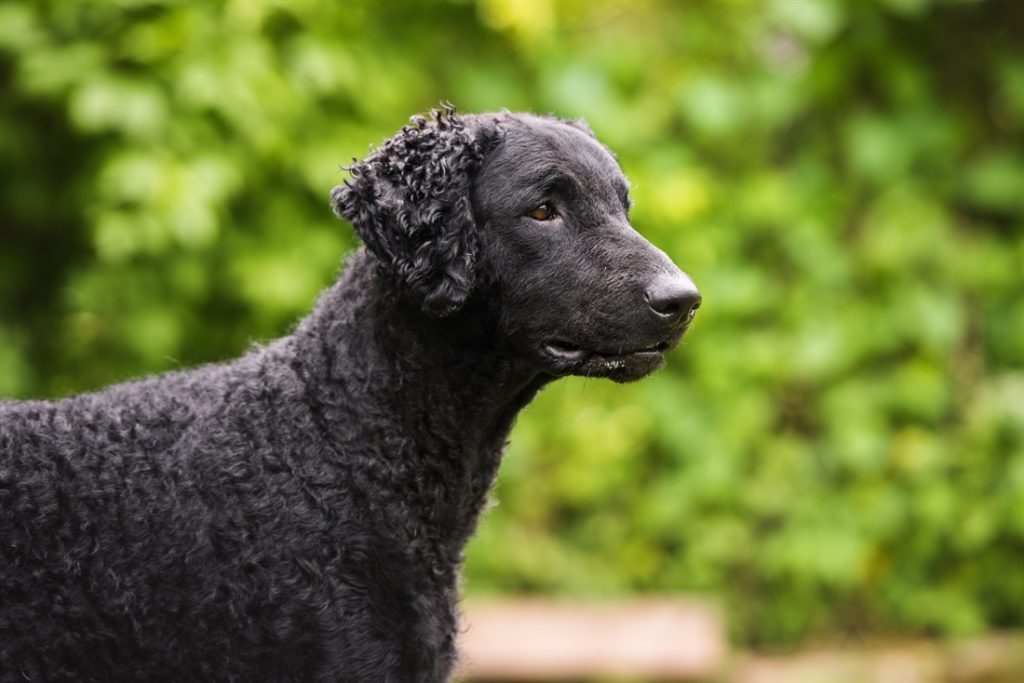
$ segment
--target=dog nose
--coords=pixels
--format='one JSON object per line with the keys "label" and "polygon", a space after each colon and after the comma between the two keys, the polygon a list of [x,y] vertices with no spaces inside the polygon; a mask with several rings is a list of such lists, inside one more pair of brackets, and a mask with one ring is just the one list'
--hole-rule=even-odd
{"label": "dog nose", "polygon": [[701,302],[701,296],[691,279],[684,275],[670,275],[666,274],[658,277],[646,288],[645,293],[650,308],[660,317],[670,321],[674,324],[680,321],[687,322],[693,318]]}

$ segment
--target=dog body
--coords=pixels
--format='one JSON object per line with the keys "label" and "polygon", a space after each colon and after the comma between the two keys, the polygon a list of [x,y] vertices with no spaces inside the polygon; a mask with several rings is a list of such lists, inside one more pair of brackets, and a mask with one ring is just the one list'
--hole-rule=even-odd
{"label": "dog body", "polygon": [[336,212],[351,221],[365,243],[292,334],[233,361],[137,381],[61,401],[0,402],[0,681],[448,681],[455,659],[457,584],[463,549],[474,530],[515,416],[548,381],[571,373],[630,381],[652,372],[683,333],[700,299],[691,281],[628,225],[628,187],[612,156],[580,123],[509,113],[460,117],[447,110],[409,126],[352,169],[353,179],[331,193]]}

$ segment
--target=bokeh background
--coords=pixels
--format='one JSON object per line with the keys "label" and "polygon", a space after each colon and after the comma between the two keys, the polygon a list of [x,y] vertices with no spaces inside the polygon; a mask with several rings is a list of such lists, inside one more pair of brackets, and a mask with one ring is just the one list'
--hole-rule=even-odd
{"label": "bokeh background", "polygon": [[363,155],[415,114],[449,99],[464,111],[524,109],[586,119],[620,159],[634,186],[634,224],[695,278],[706,301],[695,327],[661,373],[636,385],[570,379],[552,386],[521,416],[500,476],[496,499],[468,553],[466,588],[470,593],[612,596],[697,592],[723,604],[735,645],[752,649],[790,647],[832,639],[962,635],[1024,627],[1024,4],[1013,0],[475,1],[360,3],[254,0],[220,2],[35,0],[0,3],[0,396],[57,397],[143,374],[237,356],[253,341],[283,335],[332,279],[355,236],[328,210],[327,193],[346,176],[338,166]]}

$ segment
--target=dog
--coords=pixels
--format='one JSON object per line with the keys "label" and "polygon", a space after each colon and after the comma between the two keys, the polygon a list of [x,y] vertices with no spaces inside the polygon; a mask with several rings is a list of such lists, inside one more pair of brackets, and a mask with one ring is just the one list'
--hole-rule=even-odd
{"label": "dog", "polygon": [[691,323],[701,299],[691,279],[629,225],[629,186],[613,155],[582,122],[509,112],[463,116],[448,107],[413,121],[350,169],[352,178],[331,192],[332,205],[365,242],[292,333],[230,362],[151,377],[56,401],[0,402],[0,681],[314,681],[435,683],[449,680],[456,657],[458,578],[464,547],[476,528],[516,414],[547,384],[568,374],[634,381],[658,369]]}

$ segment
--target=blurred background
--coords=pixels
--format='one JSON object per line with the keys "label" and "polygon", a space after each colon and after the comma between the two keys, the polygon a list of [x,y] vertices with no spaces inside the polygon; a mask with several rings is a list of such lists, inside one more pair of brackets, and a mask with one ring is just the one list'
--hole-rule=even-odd
{"label": "blurred background", "polygon": [[219,2],[14,0],[0,4],[0,396],[54,398],[143,374],[234,357],[251,343],[283,335],[336,275],[342,254],[357,245],[350,228],[329,213],[327,193],[346,176],[338,169],[444,98],[466,112],[509,108],[585,118],[619,158],[634,187],[634,225],[694,277],[705,299],[695,327],[661,373],[636,385],[568,379],[549,388],[519,419],[500,477],[496,500],[468,551],[465,588],[470,595],[602,597],[695,594],[721,607],[731,647],[747,652],[794,652],[821,645],[975,636],[1024,628],[1024,3],[1009,0],[457,1],[359,3],[256,0]]}

